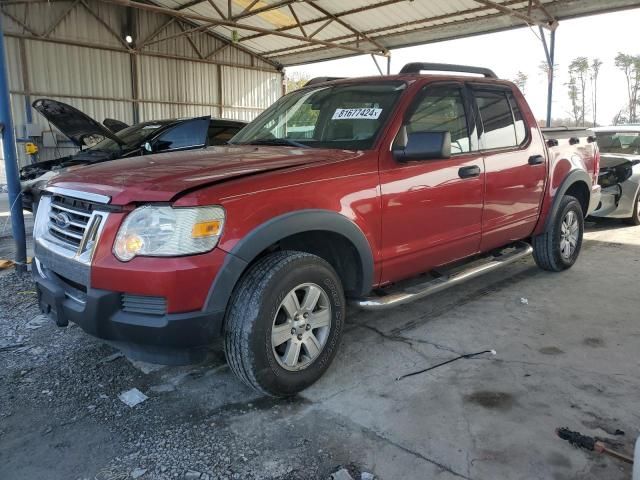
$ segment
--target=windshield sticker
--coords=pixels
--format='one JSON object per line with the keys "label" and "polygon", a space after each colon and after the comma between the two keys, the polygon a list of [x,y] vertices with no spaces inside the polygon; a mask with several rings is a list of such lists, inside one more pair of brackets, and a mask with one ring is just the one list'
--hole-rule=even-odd
{"label": "windshield sticker", "polygon": [[351,108],[345,109],[337,108],[332,117],[332,120],[355,119],[367,119],[374,120],[378,119],[382,112],[382,108]]}

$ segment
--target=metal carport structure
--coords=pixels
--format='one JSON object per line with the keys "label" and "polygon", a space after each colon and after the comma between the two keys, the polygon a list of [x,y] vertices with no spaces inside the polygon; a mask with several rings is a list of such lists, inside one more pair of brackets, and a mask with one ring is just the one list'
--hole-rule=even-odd
{"label": "metal carport structure", "polygon": [[[161,55],[148,50],[151,46],[184,38],[192,45],[198,56],[194,61],[208,64],[211,57],[233,50],[243,52],[253,60],[244,68],[278,70],[286,66],[364,54],[389,58],[391,49],[500,31],[528,25],[538,27],[542,35],[547,62],[553,66],[555,31],[561,21],[574,17],[608,12],[640,6],[640,0],[447,0],[353,0],[346,2],[329,0],[98,0],[98,3],[110,4],[127,9],[127,16],[136,11],[151,13],[163,19],[153,31],[147,32],[143,41],[124,42],[117,48],[133,55]],[[7,61],[0,54],[0,93],[3,105],[0,109],[0,123],[4,125],[3,142],[10,194],[13,234],[19,244],[17,263],[24,264],[24,228],[21,217],[14,138],[8,98]],[[7,10],[13,6],[49,3],[86,4],[87,0],[1,0],[0,6],[4,15],[28,30],[19,37],[47,42],[35,32],[29,32],[25,22]],[[202,53],[192,38],[203,33],[217,40],[213,49]],[[550,67],[548,105],[549,119],[554,70]],[[96,19],[113,30],[108,21],[98,14]],[[169,31],[178,25],[180,30]],[[112,31],[116,37],[122,32]],[[545,34],[551,38],[548,45]]]}

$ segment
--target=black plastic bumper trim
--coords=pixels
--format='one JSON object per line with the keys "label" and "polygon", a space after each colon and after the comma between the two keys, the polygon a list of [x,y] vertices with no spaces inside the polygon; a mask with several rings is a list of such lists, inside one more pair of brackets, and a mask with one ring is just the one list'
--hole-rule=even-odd
{"label": "black plastic bumper trim", "polygon": [[202,347],[210,344],[222,334],[224,311],[197,311],[177,314],[147,315],[122,311],[121,294],[117,292],[95,289],[89,289],[84,304],[67,297],[63,287],[50,279],[41,277],[35,270],[34,274],[41,311],[54,319],[58,325],[65,326],[70,322],[77,324],[87,333],[104,340],[130,345],[133,349],[137,345],[143,348],[152,347],[166,347],[172,349]]}

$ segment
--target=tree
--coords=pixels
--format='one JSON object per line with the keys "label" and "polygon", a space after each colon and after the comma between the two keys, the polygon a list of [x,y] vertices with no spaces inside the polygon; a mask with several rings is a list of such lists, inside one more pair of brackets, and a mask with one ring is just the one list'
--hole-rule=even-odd
{"label": "tree", "polygon": [[594,58],[591,63],[590,68],[590,75],[592,104],[593,122],[593,127],[597,126],[597,82],[599,74],[600,69],[603,63],[599,58]]}
{"label": "tree", "polygon": [[309,75],[301,74],[295,74],[291,75],[287,75],[285,78],[285,94],[298,89],[304,86],[310,79]]}
{"label": "tree", "polygon": [[585,124],[586,105],[586,93],[587,79],[590,66],[588,58],[584,57],[576,57],[569,65],[569,74],[570,80],[568,84],[569,88],[569,96],[572,103],[572,112],[576,122],[576,126]]}
{"label": "tree", "polygon": [[528,75],[521,71],[518,71],[515,78],[513,79],[513,83],[520,89],[523,94],[525,94],[526,86],[528,79]]}
{"label": "tree", "polygon": [[615,58],[615,64],[625,75],[627,87],[628,103],[628,118],[630,123],[634,123],[638,120],[637,113],[638,101],[639,103],[638,95],[640,88],[640,55],[630,55],[619,52]]}
{"label": "tree", "polygon": [[580,107],[579,95],[577,83],[575,76],[570,74],[570,81],[566,84],[568,88],[568,95],[571,102],[571,114],[573,118],[572,121],[575,127],[579,125],[582,114]]}

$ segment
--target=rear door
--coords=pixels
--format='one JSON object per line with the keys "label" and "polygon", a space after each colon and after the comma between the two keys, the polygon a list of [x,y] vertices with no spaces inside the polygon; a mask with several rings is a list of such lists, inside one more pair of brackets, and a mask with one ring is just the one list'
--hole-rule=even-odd
{"label": "rear door", "polygon": [[399,162],[394,159],[390,148],[382,147],[380,170],[382,203],[383,283],[396,281],[477,253],[480,244],[484,170],[481,154],[478,150],[477,137],[471,102],[463,85],[456,83],[440,83],[426,85],[416,96],[405,115],[403,123],[409,133],[424,131],[449,131],[452,139],[451,158]]}
{"label": "rear door", "polygon": [[486,179],[485,186],[481,250],[486,251],[529,236],[535,227],[537,222],[544,189],[547,167],[545,148],[536,126],[525,120],[523,112],[510,89],[497,86],[473,86],[472,91],[476,102],[480,147],[483,153]]}

